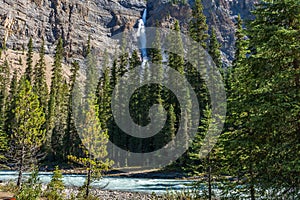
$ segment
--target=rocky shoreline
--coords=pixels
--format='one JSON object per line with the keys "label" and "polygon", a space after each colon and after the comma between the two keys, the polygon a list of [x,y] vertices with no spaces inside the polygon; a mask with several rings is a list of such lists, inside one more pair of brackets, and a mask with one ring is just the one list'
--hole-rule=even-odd
{"label": "rocky shoreline", "polygon": [[[91,189],[91,194],[99,199],[108,200],[152,200],[157,195],[147,193],[139,192],[116,191],[109,190],[95,189]],[[72,196],[76,196],[78,194],[79,190],[78,188],[74,187],[68,187],[62,192],[64,193],[66,198],[68,199]],[[1,191],[0,189],[0,199],[9,199],[15,196],[14,195],[14,194],[10,192],[6,191]],[[42,185],[42,190],[46,190],[46,185]],[[5,185],[5,183],[0,183],[0,185]]]}
{"label": "rocky shoreline", "polygon": [[[149,200],[153,199],[154,195],[146,193],[138,192],[134,192],[118,191],[104,190],[96,189],[92,191],[93,196],[97,197],[98,199],[109,200]],[[73,193],[74,195],[74,190]]]}

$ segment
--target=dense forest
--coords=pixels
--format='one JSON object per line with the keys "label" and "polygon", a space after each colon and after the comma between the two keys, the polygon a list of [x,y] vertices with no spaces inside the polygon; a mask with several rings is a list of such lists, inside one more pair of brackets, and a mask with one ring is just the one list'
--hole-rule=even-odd
{"label": "dense forest", "polygon": [[[253,200],[261,196],[277,199],[299,199],[300,193],[300,0],[284,0],[262,1],[253,12],[255,19],[244,23],[241,18],[237,17],[235,56],[231,66],[222,65],[221,48],[214,29],[207,25],[201,1],[196,0],[189,26],[189,36],[208,52],[222,77],[227,96],[227,112],[224,127],[216,145],[204,158],[199,153],[208,129],[212,122],[212,105],[206,83],[194,66],[183,57],[161,48],[160,33],[156,33],[153,48],[147,50],[149,62],[135,81],[157,78],[173,80],[165,69],[165,64],[187,78],[197,96],[200,110],[199,124],[196,135],[191,140],[188,127],[193,114],[193,106],[187,101],[185,109],[190,110],[183,116],[178,98],[167,88],[158,84],[148,84],[134,91],[129,104],[130,116],[137,125],[145,126],[164,112],[158,109],[153,118],[148,115],[152,105],[161,104],[167,115],[163,129],[157,135],[147,138],[138,138],[124,133],[115,122],[112,109],[125,116],[125,102],[114,100],[119,91],[124,90],[118,83],[122,77],[142,64],[139,49],[129,53],[123,40],[121,56],[109,60],[105,51],[96,56],[88,37],[84,54],[86,67],[84,72],[86,77],[83,85],[77,85],[81,75],[79,62],[64,63],[64,55],[63,39],[58,39],[52,67],[51,85],[47,84],[44,43],[40,48],[38,62],[33,61],[33,48],[34,38],[29,39],[26,50],[26,62],[25,74],[10,66],[10,61],[6,59],[0,69],[0,163],[2,167],[19,171],[18,187],[22,182],[22,173],[34,166],[53,169],[56,164],[63,168],[84,166],[87,170],[89,178],[94,173],[116,167],[137,166],[129,161],[132,153],[141,153],[142,166],[150,168],[165,159],[165,155],[159,155],[153,160],[142,157],[142,153],[152,152],[167,146],[172,149],[185,145],[188,150],[175,161],[168,163],[166,170],[182,171],[192,176],[202,177],[201,182],[207,183],[207,196],[210,200],[215,195],[213,189],[216,185],[224,191],[238,197],[244,195]],[[179,23],[175,22],[172,29],[177,33],[170,38],[170,49],[174,48],[184,52]],[[180,143],[173,142],[181,122],[187,126],[183,128],[184,135]],[[70,67],[70,76],[63,75],[63,63]],[[79,99],[77,93],[80,88],[85,88],[83,98]],[[121,151],[107,145],[109,141],[125,151]],[[7,49],[4,44],[0,55],[2,60]],[[79,130],[87,136],[83,139],[78,135]],[[190,91],[185,91],[185,98],[189,99]],[[163,62],[163,54],[168,56],[167,62]],[[79,109],[74,109],[74,103],[81,105]],[[78,126],[78,116],[84,126]],[[96,75],[100,64],[101,76]],[[95,149],[94,145],[101,146],[101,151]],[[199,66],[203,62],[199,56]],[[97,61],[100,55],[102,62]],[[190,53],[197,50],[193,48]]]}

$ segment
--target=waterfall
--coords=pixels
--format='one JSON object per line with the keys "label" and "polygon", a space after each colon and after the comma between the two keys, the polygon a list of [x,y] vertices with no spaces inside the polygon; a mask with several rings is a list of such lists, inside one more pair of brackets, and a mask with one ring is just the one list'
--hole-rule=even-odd
{"label": "waterfall", "polygon": [[146,39],[146,35],[145,28],[147,13],[147,9],[144,10],[144,11],[141,19],[139,19],[138,26],[137,37],[138,35],[141,46],[141,53],[143,61],[144,64],[148,59],[147,57],[146,44],[147,40]]}
{"label": "waterfall", "polygon": [[148,9],[145,9],[142,16],[142,21],[143,19],[144,24],[146,24],[147,10]]}

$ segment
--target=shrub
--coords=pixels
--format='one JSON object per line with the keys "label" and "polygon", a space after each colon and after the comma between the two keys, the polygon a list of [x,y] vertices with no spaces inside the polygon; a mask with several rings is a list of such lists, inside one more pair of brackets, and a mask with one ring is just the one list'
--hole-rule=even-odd
{"label": "shrub", "polygon": [[21,188],[19,191],[16,196],[16,199],[21,200],[36,200],[40,198],[42,191],[42,186],[40,181],[38,177],[38,171],[36,170],[34,170],[28,180],[24,183],[23,183]]}
{"label": "shrub", "polygon": [[63,174],[62,176],[61,170],[59,170],[58,166],[56,166],[54,171],[53,174],[51,181],[48,185],[47,188],[47,190],[45,191],[43,196],[47,198],[49,200],[61,200],[65,199],[65,194],[64,196],[63,191],[65,188],[64,184],[62,178],[63,180]]}

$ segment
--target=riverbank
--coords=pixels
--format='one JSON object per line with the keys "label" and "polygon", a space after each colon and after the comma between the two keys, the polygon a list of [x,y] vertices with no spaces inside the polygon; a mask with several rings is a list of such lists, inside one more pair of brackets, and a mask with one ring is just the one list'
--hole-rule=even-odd
{"label": "riverbank", "polygon": [[[93,189],[92,192],[93,196],[97,197],[98,199],[109,200],[152,200],[154,196],[151,194],[139,192],[133,192],[119,191],[103,190],[97,189]],[[75,194],[79,191],[71,191],[70,189],[66,189],[65,191],[68,198],[72,193]]]}
{"label": "riverbank", "polygon": [[[109,200],[149,200],[153,199],[154,195],[145,193],[139,192],[132,192],[118,191],[104,190],[96,189],[92,189],[92,195],[98,199]],[[66,188],[63,192],[65,196],[66,200],[67,199],[71,198],[72,195],[75,196],[79,193],[77,188],[68,187],[70,188]],[[0,200],[6,200],[11,199],[14,197],[14,193],[7,191],[1,191],[1,188],[0,191]],[[45,200],[47,199],[42,197],[40,200]],[[43,190],[47,189],[44,185]],[[0,184],[3,185],[3,184],[4,183]]]}

